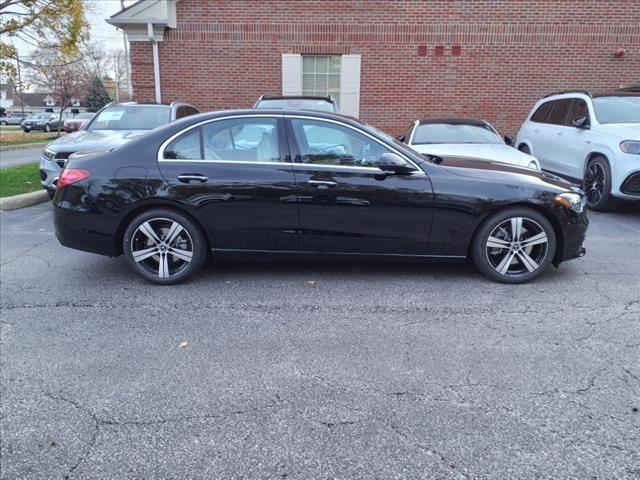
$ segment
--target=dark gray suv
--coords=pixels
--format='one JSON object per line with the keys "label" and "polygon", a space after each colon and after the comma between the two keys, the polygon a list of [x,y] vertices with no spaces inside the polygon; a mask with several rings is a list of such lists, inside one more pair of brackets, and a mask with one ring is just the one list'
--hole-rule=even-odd
{"label": "dark gray suv", "polygon": [[48,145],[42,152],[39,172],[42,185],[52,198],[61,171],[70,155],[82,152],[109,151],[142,135],[155,128],[181,118],[199,113],[198,109],[191,105],[183,102],[175,102],[168,104],[126,102],[107,105],[95,115],[91,122],[77,132],[69,134],[56,140]]}

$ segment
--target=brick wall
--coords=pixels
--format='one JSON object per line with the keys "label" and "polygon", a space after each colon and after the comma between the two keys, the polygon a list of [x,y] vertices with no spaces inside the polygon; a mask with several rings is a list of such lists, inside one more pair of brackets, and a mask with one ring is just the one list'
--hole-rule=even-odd
{"label": "brick wall", "polygon": [[[477,116],[488,120],[504,133],[515,133],[534,102],[550,91],[571,88],[606,90],[640,80],[640,0],[555,1],[447,0],[349,1],[327,0],[181,0],[177,1],[178,29],[166,31],[164,42],[159,43],[163,100],[185,99],[203,110],[250,107],[262,92],[281,92],[281,57],[282,53],[362,54],[360,118],[393,134],[401,133],[415,118],[436,115]],[[133,90],[136,100],[154,100],[151,46],[133,42],[131,50]],[[613,52],[617,46],[628,50],[622,58],[614,58]]]}

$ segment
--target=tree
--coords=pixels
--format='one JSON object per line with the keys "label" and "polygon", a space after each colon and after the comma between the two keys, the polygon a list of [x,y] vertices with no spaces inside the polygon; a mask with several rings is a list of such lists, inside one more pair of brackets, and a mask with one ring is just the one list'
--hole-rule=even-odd
{"label": "tree", "polygon": [[85,5],[83,0],[0,0],[0,72],[15,76],[16,71],[15,64],[19,61],[29,65],[27,61],[18,60],[17,49],[14,45],[14,40],[25,43],[38,52],[55,51],[59,56],[58,62],[66,63],[66,59],[73,56],[78,52],[79,48],[88,38],[88,24],[85,18]]}
{"label": "tree", "polygon": [[111,101],[111,97],[107,91],[102,80],[99,76],[94,76],[90,81],[85,99],[85,103],[86,107],[89,112],[97,112],[104,106]]}
{"label": "tree", "polygon": [[59,136],[62,126],[62,116],[65,109],[72,105],[72,100],[84,98],[87,88],[86,76],[82,75],[81,62],[79,58],[72,59],[66,58],[52,51],[47,51],[31,57],[30,68],[30,82],[36,89],[49,93],[60,108],[58,131]]}

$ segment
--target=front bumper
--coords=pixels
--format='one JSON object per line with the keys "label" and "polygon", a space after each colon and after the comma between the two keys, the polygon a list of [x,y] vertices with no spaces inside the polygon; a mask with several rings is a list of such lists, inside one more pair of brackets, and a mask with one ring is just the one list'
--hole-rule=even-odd
{"label": "front bumper", "polygon": [[41,185],[45,188],[49,190],[55,190],[60,173],[62,169],[56,162],[55,159],[49,160],[41,156],[39,167],[39,173],[41,181]]}
{"label": "front bumper", "polygon": [[562,238],[559,246],[561,249],[554,260],[554,266],[563,262],[582,257],[587,253],[584,244],[589,223],[586,212],[578,213],[573,212],[563,207],[559,207],[563,210],[561,217],[562,219],[561,228]]}

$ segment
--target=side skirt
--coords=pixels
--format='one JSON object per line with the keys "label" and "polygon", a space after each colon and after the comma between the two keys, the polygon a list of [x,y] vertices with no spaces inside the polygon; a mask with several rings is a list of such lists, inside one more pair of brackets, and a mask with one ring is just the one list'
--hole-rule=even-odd
{"label": "side skirt", "polygon": [[311,252],[289,251],[253,250],[231,249],[221,249],[213,248],[211,250],[215,259],[224,259],[246,261],[255,261],[259,260],[276,261],[342,261],[346,260],[353,261],[368,261],[379,262],[383,261],[398,262],[409,262],[413,261],[434,262],[463,262],[467,260],[465,256],[416,255],[404,254],[353,253],[331,252]]}

